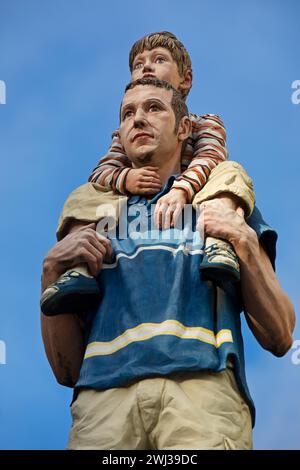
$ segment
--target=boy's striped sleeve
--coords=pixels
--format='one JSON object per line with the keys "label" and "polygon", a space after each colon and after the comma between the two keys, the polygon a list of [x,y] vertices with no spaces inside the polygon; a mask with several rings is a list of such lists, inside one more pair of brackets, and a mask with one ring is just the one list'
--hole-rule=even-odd
{"label": "boy's striped sleeve", "polygon": [[224,161],[228,158],[228,154],[226,146],[226,133],[224,125],[221,119],[217,115],[207,114],[200,117],[195,115],[190,115],[192,126],[192,131],[191,136],[188,140],[182,158],[182,173],[174,182],[172,188],[183,189],[187,195],[187,202],[190,203],[195,195],[205,184],[212,170],[220,163]]}
{"label": "boy's striped sleeve", "polygon": [[[192,132],[187,142],[185,149],[183,153],[181,165],[182,173],[174,182],[172,188],[183,189],[187,195],[187,202],[190,203],[195,195],[205,184],[212,170],[220,163],[228,158],[228,154],[226,146],[226,133],[224,125],[222,121],[217,115],[207,114],[200,117],[192,114],[190,116],[192,123]],[[130,161],[126,155],[120,139],[118,131],[113,132],[113,139],[112,144],[107,155],[101,159],[89,178],[89,182],[95,182],[110,189],[119,194],[127,194],[125,186],[126,179],[128,172],[132,167]]]}
{"label": "boy's striped sleeve", "polygon": [[112,134],[113,140],[107,155],[100,160],[87,181],[97,183],[119,194],[127,194],[125,187],[126,176],[128,172],[132,167],[130,161],[125,154],[124,148],[121,143],[118,131],[116,131]]}

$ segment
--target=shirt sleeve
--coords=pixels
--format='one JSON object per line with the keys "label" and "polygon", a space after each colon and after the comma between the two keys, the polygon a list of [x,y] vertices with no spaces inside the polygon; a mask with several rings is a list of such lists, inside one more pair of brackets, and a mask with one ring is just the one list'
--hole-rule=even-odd
{"label": "shirt sleeve", "polygon": [[173,188],[182,189],[186,192],[188,203],[190,203],[197,192],[199,192],[205,184],[212,170],[220,163],[224,161],[228,158],[228,153],[226,145],[226,133],[224,125],[219,116],[211,114],[207,114],[200,117],[194,115],[190,115],[192,126],[192,132],[191,136],[187,141],[182,157],[182,169],[186,168],[173,184]]}
{"label": "shirt sleeve", "polygon": [[263,246],[265,250],[268,255],[275,272],[276,247],[278,236],[276,231],[267,224],[264,220],[258,208],[255,206],[253,211],[250,217],[246,220],[248,224],[256,233],[260,242]]}
{"label": "shirt sleeve", "polygon": [[118,194],[127,194],[125,183],[128,172],[132,167],[130,161],[126,155],[120,139],[119,132],[115,131],[112,135],[113,140],[108,152],[105,156],[101,158],[87,181],[97,183],[113,191]]}

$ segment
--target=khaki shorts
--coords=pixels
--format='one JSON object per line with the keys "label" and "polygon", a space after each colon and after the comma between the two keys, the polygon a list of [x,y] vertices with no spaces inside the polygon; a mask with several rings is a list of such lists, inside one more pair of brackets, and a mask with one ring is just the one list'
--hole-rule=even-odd
{"label": "khaki shorts", "polygon": [[232,368],[228,368],[218,373],[205,371],[193,373],[189,372],[175,373],[167,377],[159,377],[143,379],[129,386],[104,390],[81,390],[71,408],[73,423],[69,438],[69,449],[78,450],[90,449],[105,450],[127,450],[216,449],[240,449],[247,450],[252,449],[252,426],[250,412],[237,387]]}
{"label": "khaki shorts", "polygon": [[[62,239],[68,232],[70,224],[74,220],[87,223],[96,222],[103,218],[110,219],[110,227],[112,228],[116,225],[122,209],[127,201],[127,197],[118,195],[95,183],[86,183],[73,191],[68,198],[63,208],[59,221],[56,234],[58,240]],[[215,197],[221,193],[230,193],[238,197],[247,217],[252,213],[255,201],[253,189],[253,184],[251,179],[241,165],[233,161],[226,161],[221,163],[213,169],[205,185],[195,196],[192,204],[195,210],[199,204]]]}

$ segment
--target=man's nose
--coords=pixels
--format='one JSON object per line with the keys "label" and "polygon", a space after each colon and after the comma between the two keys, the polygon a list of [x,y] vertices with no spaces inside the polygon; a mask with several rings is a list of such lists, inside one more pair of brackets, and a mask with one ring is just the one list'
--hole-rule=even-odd
{"label": "man's nose", "polygon": [[144,112],[142,109],[138,109],[135,114],[134,119],[134,127],[136,127],[140,128],[145,126],[147,121],[146,122],[146,117]]}

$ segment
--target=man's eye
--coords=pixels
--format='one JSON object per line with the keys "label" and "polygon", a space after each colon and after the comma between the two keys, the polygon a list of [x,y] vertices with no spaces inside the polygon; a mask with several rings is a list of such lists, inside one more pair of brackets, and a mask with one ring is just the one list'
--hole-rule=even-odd
{"label": "man's eye", "polygon": [[133,111],[129,110],[127,111],[123,114],[123,120],[127,119],[128,118],[133,115]]}
{"label": "man's eye", "polygon": [[152,104],[151,106],[150,104],[149,110],[155,112],[160,110],[159,106],[155,105],[157,104]]}
{"label": "man's eye", "polygon": [[134,66],[134,70],[136,70],[142,68],[142,64],[143,66],[142,62],[137,62]]}

